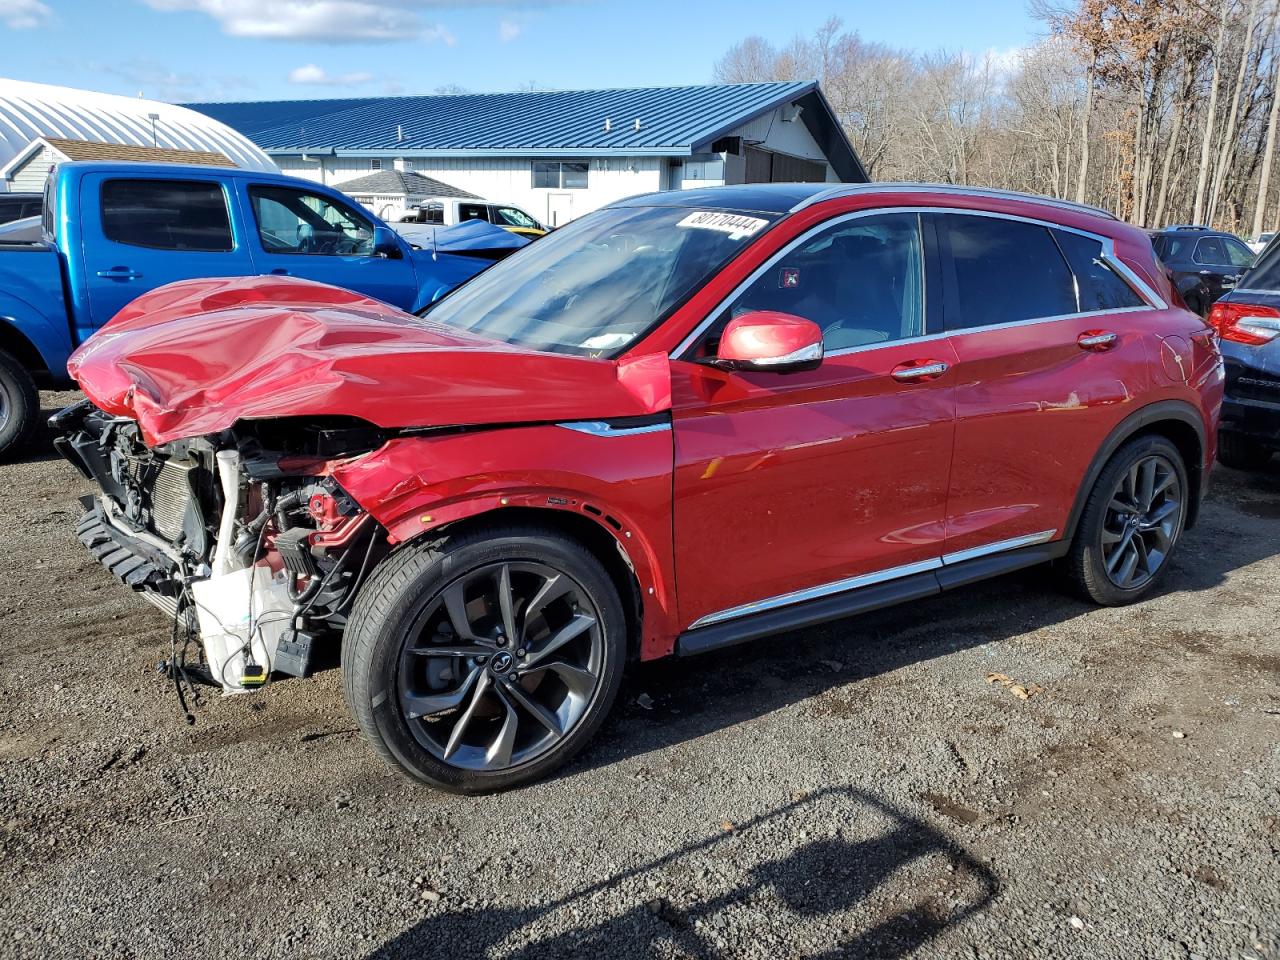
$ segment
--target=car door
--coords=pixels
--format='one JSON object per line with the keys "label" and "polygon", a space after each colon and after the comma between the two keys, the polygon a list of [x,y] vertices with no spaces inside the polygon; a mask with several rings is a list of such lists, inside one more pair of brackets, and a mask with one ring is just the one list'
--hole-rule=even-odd
{"label": "car door", "polygon": [[253,255],[260,273],[303,277],[356,291],[411,311],[417,298],[417,281],[412,263],[407,256],[389,257],[374,254],[374,223],[354,207],[324,193],[270,184],[249,184],[247,205],[253,221]]}
{"label": "car door", "polygon": [[[927,306],[936,301],[925,265],[931,248],[918,213],[850,214],[809,230],[760,267],[715,313],[708,329],[672,365],[675,461],[674,516],[680,615],[685,624],[704,624],[778,606],[936,567],[942,548],[954,417],[953,356],[945,336],[929,335]],[[818,369],[790,374],[722,371],[701,362],[714,355],[717,333],[731,317],[755,310],[777,310],[815,321],[823,330],[826,355]]]}
{"label": "car door", "polygon": [[255,271],[245,239],[235,236],[229,211],[230,191],[216,180],[184,177],[162,178],[129,177],[103,173],[84,176],[80,185],[83,240],[81,246],[90,327],[99,328],[129,302],[144,293],[168,283],[191,278],[248,275]]}
{"label": "car door", "polygon": [[949,213],[936,215],[941,242],[948,331],[957,359],[955,452],[948,500],[946,553],[952,559],[1060,539],[1080,481],[1108,433],[1130,410],[1130,400],[1140,394],[1148,374],[1146,346],[1127,313],[1154,308],[1112,267],[1106,239],[1032,221],[993,215]]}
{"label": "car door", "polygon": [[1205,236],[1197,242],[1194,253],[1194,261],[1199,274],[1208,289],[1210,302],[1214,302],[1224,294],[1235,287],[1244,273],[1254,262],[1254,255],[1244,244],[1230,237],[1216,236]]}

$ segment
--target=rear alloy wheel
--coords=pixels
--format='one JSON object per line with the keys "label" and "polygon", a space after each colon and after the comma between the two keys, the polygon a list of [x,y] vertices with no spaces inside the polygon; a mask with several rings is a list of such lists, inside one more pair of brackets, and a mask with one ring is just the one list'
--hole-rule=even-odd
{"label": "rear alloy wheel", "polygon": [[352,709],[363,730],[386,757],[415,777],[445,789],[468,792],[498,789],[536,778],[568,759],[595,732],[616,695],[626,648],[625,623],[615,589],[598,562],[575,542],[530,528],[407,548],[389,558],[361,592],[344,645],[344,666]]}
{"label": "rear alloy wheel", "polygon": [[1085,506],[1067,564],[1078,588],[1087,597],[1104,605],[1120,605],[1136,601],[1149,591],[1166,568],[1185,526],[1189,485],[1181,456],[1169,440],[1149,435],[1122,446],[1102,472]]}

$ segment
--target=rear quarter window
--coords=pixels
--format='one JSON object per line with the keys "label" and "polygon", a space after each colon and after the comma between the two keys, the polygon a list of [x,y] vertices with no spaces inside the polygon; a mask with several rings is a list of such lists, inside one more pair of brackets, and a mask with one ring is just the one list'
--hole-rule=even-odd
{"label": "rear quarter window", "polygon": [[1101,241],[1074,232],[1054,230],[1054,235],[1075,277],[1078,295],[1078,307],[1081,312],[1106,311],[1146,305],[1144,300],[1105,262]]}
{"label": "rear quarter window", "polygon": [[1240,289],[1280,291],[1280,244],[1273,243],[1264,252],[1256,264],[1245,276],[1240,284]]}

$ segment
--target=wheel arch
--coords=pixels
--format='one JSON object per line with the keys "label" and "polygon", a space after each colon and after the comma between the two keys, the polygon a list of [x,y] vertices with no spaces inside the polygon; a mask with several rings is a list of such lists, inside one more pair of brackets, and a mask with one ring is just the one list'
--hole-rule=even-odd
{"label": "wheel arch", "polygon": [[1193,527],[1197,519],[1205,480],[1206,431],[1202,417],[1192,404],[1179,400],[1164,400],[1145,406],[1129,415],[1114,428],[1097,451],[1077,491],[1064,531],[1064,539],[1072,540],[1087,500],[1105,466],[1123,444],[1141,435],[1163,436],[1174,444],[1183,458],[1191,488],[1186,523],[1187,530]]}
{"label": "wheel arch", "polygon": [[557,509],[512,505],[470,514],[425,532],[423,536],[431,537],[484,532],[488,528],[500,528],[520,524],[537,527],[565,537],[581,545],[599,562],[616,588],[626,616],[628,659],[637,659],[640,655],[645,622],[645,593],[631,557],[620,540],[593,517],[580,513]]}
{"label": "wheel arch", "polygon": [[31,339],[26,336],[8,317],[0,315],[0,350],[12,356],[18,361],[34,376],[52,374],[45,359]]}

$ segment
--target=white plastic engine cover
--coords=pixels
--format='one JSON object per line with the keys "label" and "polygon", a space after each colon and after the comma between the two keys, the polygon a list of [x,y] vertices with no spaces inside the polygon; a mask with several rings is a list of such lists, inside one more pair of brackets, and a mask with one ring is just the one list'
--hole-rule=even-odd
{"label": "white plastic engine cover", "polygon": [[278,642],[289,626],[294,606],[287,593],[284,573],[274,577],[267,565],[257,565],[193,583],[191,588],[196,604],[201,640],[213,676],[227,692],[242,692],[246,689],[242,682],[251,633],[253,661],[271,672]]}

